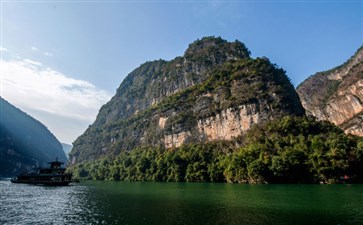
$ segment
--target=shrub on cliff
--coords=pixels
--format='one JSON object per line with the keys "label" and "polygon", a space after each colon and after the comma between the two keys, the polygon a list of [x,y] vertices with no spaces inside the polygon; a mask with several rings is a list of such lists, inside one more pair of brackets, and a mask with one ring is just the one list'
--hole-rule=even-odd
{"label": "shrub on cliff", "polygon": [[78,165],[72,168],[76,175],[85,179],[140,181],[205,182],[263,183],[311,183],[324,182],[328,183],[337,182],[349,178],[349,182],[362,182],[363,178],[360,172],[363,168],[363,139],[346,135],[337,127],[327,122],[320,122],[311,117],[294,117],[288,116],[281,119],[255,126],[244,136],[232,141],[220,141],[201,144],[184,145],[177,149],[149,148],[138,148],[128,152],[123,150],[115,159],[101,159],[96,161]]}

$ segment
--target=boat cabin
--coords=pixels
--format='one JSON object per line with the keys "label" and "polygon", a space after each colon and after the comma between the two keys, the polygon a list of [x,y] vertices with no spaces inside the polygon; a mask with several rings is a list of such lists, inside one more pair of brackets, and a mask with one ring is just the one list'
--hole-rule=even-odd
{"label": "boat cabin", "polygon": [[49,162],[50,166],[49,168],[38,168],[36,172],[30,173],[24,173],[12,179],[11,182],[16,183],[25,183],[32,184],[43,185],[62,186],[67,185],[71,182],[77,182],[77,180],[72,179],[72,173],[65,173],[66,169],[67,168],[61,167],[63,163],[56,160],[57,161]]}
{"label": "boat cabin", "polygon": [[51,162],[47,163],[50,164],[50,168],[55,169],[61,168],[61,165],[65,163],[60,162],[56,160],[56,161]]}
{"label": "boat cabin", "polygon": [[61,167],[62,163],[63,164],[65,163],[60,162],[56,160],[56,161],[51,162],[47,163],[51,165],[50,166],[49,168],[39,168],[38,174],[64,174],[64,173],[66,169]]}

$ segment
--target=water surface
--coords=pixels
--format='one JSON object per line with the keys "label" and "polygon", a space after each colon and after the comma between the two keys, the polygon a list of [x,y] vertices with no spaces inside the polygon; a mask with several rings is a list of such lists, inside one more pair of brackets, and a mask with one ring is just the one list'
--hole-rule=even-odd
{"label": "water surface", "polygon": [[190,183],[153,183],[131,182],[86,182],[65,187],[55,187],[35,186],[23,184],[12,184],[8,181],[0,181],[0,224],[159,224],[264,224],[363,224],[363,185],[248,185],[226,184]]}

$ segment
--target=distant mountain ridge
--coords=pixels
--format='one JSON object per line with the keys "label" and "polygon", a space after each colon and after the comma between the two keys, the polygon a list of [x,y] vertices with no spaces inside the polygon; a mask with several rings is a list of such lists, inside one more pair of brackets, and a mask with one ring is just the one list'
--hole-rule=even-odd
{"label": "distant mountain ridge", "polygon": [[68,159],[69,156],[69,152],[70,153],[73,147],[72,145],[64,143],[61,143],[63,151],[64,151]]}
{"label": "distant mountain ridge", "polygon": [[1,97],[0,99],[0,176],[11,176],[20,172],[26,171],[35,166],[44,166],[47,162],[55,160],[56,158],[60,161],[65,162],[67,161],[66,155],[63,151],[60,143],[52,133],[41,123],[12,105]]}
{"label": "distant mountain ridge", "polygon": [[315,116],[320,120],[326,120],[331,122],[343,129],[347,133],[363,136],[363,45],[348,61],[341,65],[328,71],[317,73],[304,81],[297,87],[297,91],[300,97],[302,104],[306,110],[307,114]]}
{"label": "distant mountain ridge", "polygon": [[261,123],[288,115],[304,115],[304,110],[294,89],[284,70],[280,69],[266,58],[253,59],[245,45],[239,41],[229,42],[220,38],[207,37],[190,44],[184,55],[169,61],[160,60],[144,63],[128,75],[121,84],[113,98],[101,108],[95,122],[74,142],[70,160],[74,163],[94,160],[105,155],[114,156],[125,150],[127,151],[139,146],[148,146],[166,148],[172,148],[191,143],[203,143],[215,140],[230,140],[241,135],[251,128],[252,124]]}

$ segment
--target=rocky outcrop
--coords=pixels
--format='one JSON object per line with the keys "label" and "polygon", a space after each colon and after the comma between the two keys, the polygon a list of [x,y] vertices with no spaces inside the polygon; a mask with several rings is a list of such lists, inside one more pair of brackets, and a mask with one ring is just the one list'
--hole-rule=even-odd
{"label": "rocky outcrop", "polygon": [[250,129],[253,124],[259,123],[260,117],[260,113],[259,109],[258,104],[248,104],[244,105],[240,105],[237,109],[231,108],[225,109],[220,113],[214,116],[209,117],[198,120],[198,131],[203,135],[203,139],[207,141],[218,140],[230,140],[239,136],[243,133]]}
{"label": "rocky outcrop", "polygon": [[288,115],[304,115],[304,110],[299,101],[298,96],[286,75],[284,70],[276,67],[266,58],[253,59],[249,57],[249,52],[242,42],[228,42],[219,38],[208,37],[191,44],[182,57],[178,57],[171,61],[157,61],[144,64],[127,76],[110,102],[103,106],[94,124],[89,127],[84,134],[73,143],[74,147],[70,155],[72,163],[94,160],[104,155],[116,155],[121,151],[134,149],[141,146],[151,146],[157,148],[172,148],[191,143],[201,143],[217,140],[230,140],[244,134],[254,124]]}
{"label": "rocky outcrop", "polygon": [[302,104],[306,110],[307,114],[315,116],[320,120],[327,120],[342,128],[347,133],[363,136],[363,120],[362,116],[363,112],[363,47],[361,47],[352,58],[342,65],[331,70],[324,72],[318,73],[310,77],[297,87],[297,91],[300,97]]}
{"label": "rocky outcrop", "polygon": [[160,60],[149,62],[143,64],[128,75],[121,84],[117,91],[116,95],[105,105],[101,109],[94,124],[97,125],[102,125],[119,119],[123,119],[131,116],[161,102],[164,98],[206,80],[209,76],[209,72],[217,66],[229,61],[240,59],[248,58],[250,53],[243,43],[237,41],[230,43],[220,38],[207,37],[190,44],[184,56],[175,58],[171,61]]}

